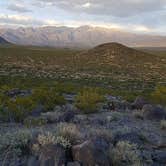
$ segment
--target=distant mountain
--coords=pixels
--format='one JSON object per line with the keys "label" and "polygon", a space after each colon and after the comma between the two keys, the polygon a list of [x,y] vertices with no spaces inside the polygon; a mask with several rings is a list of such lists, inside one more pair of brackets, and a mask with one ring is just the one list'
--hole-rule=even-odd
{"label": "distant mountain", "polygon": [[9,44],[9,42],[3,38],[1,36],[0,38],[0,44]]}
{"label": "distant mountain", "polygon": [[23,28],[23,27],[15,29],[7,29],[1,28],[0,31],[1,36],[13,43],[23,45],[32,45],[43,46],[64,47],[93,47],[100,44],[104,43],[115,42],[122,43],[128,46],[137,47],[165,47],[166,45],[166,36],[153,36],[142,34],[136,34],[122,31],[114,29],[112,29],[97,27],[84,26],[76,28],[64,27],[49,27],[27,28]]}

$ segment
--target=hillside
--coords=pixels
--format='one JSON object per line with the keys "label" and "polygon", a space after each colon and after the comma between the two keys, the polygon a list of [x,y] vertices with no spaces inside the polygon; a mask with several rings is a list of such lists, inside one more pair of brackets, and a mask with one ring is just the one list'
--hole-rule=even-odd
{"label": "hillside", "polygon": [[20,45],[29,45],[40,46],[63,47],[68,47],[73,48],[77,47],[82,48],[91,48],[103,43],[114,42],[122,43],[128,46],[132,46],[133,47],[137,46],[150,47],[165,47],[166,45],[166,37],[164,36],[158,36],[141,34],[137,34],[129,32],[122,31],[117,29],[112,29],[100,27],[82,26],[77,28],[65,27],[56,27],[52,26],[54,27],[46,27],[30,28],[32,27],[27,28],[23,28],[23,27],[15,29],[5,28],[0,29],[0,33],[4,38],[13,43]]}
{"label": "hillside", "polygon": [[166,162],[166,156],[165,152],[166,148],[166,113],[165,109],[166,103],[166,86],[157,86],[161,81],[166,84],[166,58],[159,55],[153,55],[136,50],[117,43],[106,43],[98,46],[90,50],[81,52],[77,50],[47,48],[0,45],[0,166],[60,166],[64,165],[69,166],[93,166],[97,165],[104,166],[144,166],[164,166]]}
{"label": "hillside", "polygon": [[9,42],[0,36],[0,44],[9,44]]}
{"label": "hillside", "polygon": [[103,44],[98,46],[94,48],[79,54],[76,59],[78,66],[78,68],[91,72],[95,70],[97,74],[101,73],[101,76],[103,72],[106,77],[110,77],[111,74],[113,78],[126,79],[128,78],[133,79],[133,78],[137,79],[137,78],[145,80],[150,80],[155,78],[161,80],[165,79],[166,75],[166,58],[164,57],[158,56],[140,51],[133,49],[117,43],[106,43],[108,44]]}
{"label": "hillside", "polygon": [[92,49],[83,51],[78,50],[64,49],[45,48],[37,47],[22,47],[18,46],[6,47],[0,46],[0,75],[21,76],[25,76],[27,75],[35,77],[56,79],[81,81],[90,83],[97,82],[103,84],[111,85],[114,88],[133,88],[137,89],[149,87],[148,88],[154,87],[157,84],[162,83],[166,83],[166,56],[164,56],[160,53],[154,52],[154,54],[142,52],[125,46],[117,43],[106,43],[98,46]]}

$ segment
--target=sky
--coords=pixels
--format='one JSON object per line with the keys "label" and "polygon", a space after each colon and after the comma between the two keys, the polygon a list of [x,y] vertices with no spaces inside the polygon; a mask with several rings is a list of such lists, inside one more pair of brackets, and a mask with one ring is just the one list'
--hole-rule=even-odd
{"label": "sky", "polygon": [[0,26],[14,27],[22,27],[20,26],[29,27],[52,26],[64,26],[77,27],[85,25],[96,26],[116,29],[128,31],[133,31],[139,33],[145,33],[166,35],[166,0],[0,0]]}

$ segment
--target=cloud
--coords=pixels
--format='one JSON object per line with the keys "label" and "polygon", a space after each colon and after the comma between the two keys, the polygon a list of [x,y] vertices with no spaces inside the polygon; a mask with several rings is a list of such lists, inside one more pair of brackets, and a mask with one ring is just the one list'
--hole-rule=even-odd
{"label": "cloud", "polygon": [[166,6],[166,1],[164,0],[88,0],[90,1],[84,0],[60,0],[62,1],[56,0],[35,0],[44,3],[47,5],[54,5],[59,7],[65,10],[67,10],[71,12],[84,13],[98,15],[105,15],[109,16],[109,15],[117,17],[127,17],[140,14],[141,13],[153,12],[155,11],[164,10]]}
{"label": "cloud", "polygon": [[[9,3],[2,3],[5,9],[2,10],[0,16],[0,24],[9,24],[15,26],[65,26],[76,27],[86,25],[96,26],[110,28],[119,29],[129,31],[133,31],[142,33],[150,33],[157,32],[162,34],[164,32],[165,34],[166,22],[165,24],[166,16],[166,0],[9,0]],[[17,15],[10,15],[11,11],[18,12]]]}
{"label": "cloud", "polygon": [[5,24],[9,25],[18,26],[40,26],[44,24],[44,22],[40,20],[33,19],[32,17],[17,15],[10,15],[0,14],[0,24],[5,25]]}
{"label": "cloud", "polygon": [[19,4],[9,4],[9,6],[7,8],[8,10],[15,11],[19,13],[23,13],[30,12],[32,11],[24,6],[25,5]]}
{"label": "cloud", "polygon": [[84,8],[90,8],[91,7],[91,3],[89,2],[86,3],[81,6]]}

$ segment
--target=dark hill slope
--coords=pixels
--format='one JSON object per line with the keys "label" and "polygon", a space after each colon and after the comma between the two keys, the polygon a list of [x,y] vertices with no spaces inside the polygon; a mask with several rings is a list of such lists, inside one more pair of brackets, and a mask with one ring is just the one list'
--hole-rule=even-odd
{"label": "dark hill slope", "polygon": [[0,36],[0,44],[11,44],[9,42]]}
{"label": "dark hill slope", "polygon": [[94,48],[79,54],[76,57],[76,63],[79,70],[85,71],[85,70],[90,72],[95,71],[97,72],[95,73],[103,73],[110,76],[111,75],[116,77],[117,78],[119,77],[123,79],[124,77],[144,79],[156,78],[161,79],[165,77],[166,77],[166,59],[159,56],[153,55],[127,47],[121,44],[117,43],[107,43],[98,46]]}

